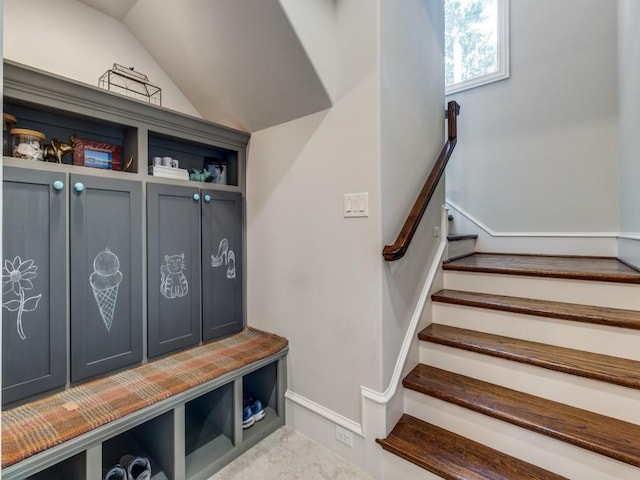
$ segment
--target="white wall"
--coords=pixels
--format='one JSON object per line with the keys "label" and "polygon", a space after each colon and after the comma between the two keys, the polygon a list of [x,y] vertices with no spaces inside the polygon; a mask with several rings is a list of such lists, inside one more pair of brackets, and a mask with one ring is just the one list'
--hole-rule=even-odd
{"label": "white wall", "polygon": [[334,70],[335,34],[334,30],[335,20],[335,9],[334,0],[279,0],[281,5],[297,34],[326,90],[333,99],[334,93]]}
{"label": "white wall", "polygon": [[98,78],[115,63],[128,67],[132,66],[149,77],[151,83],[162,88],[162,103],[164,107],[200,117],[199,113],[124,25],[120,22],[75,0],[4,0],[3,36],[4,40],[4,58],[98,87]]}
{"label": "white wall", "polygon": [[[394,242],[444,143],[444,47],[443,2],[423,0],[382,0],[380,17],[381,79],[381,186],[382,193],[381,223],[383,243],[390,244]],[[383,264],[383,379],[386,388],[392,375],[403,338],[439,240],[432,236],[432,227],[440,225],[441,206],[444,202],[444,180],[432,201],[405,257],[395,262]]]}
{"label": "white wall", "polygon": [[640,176],[640,122],[640,51],[640,3],[635,0],[619,0],[619,55],[620,77],[620,176],[621,230],[624,238],[619,239],[618,245],[620,258],[640,268],[640,189],[638,183]]}
{"label": "white wall", "polygon": [[[328,110],[252,134],[247,167],[247,317],[250,325],[286,336],[290,342],[288,389],[349,419],[360,419],[360,384],[379,389],[381,384],[381,316],[380,305],[381,279],[379,110],[378,57],[378,3],[370,0],[343,0],[335,4],[335,104]],[[343,193],[369,192],[369,218],[343,218]]]}
{"label": "white wall", "polygon": [[[248,323],[283,335],[290,339],[289,390],[357,424],[361,418],[360,385],[379,391],[386,389],[438,239],[431,237],[432,225],[439,225],[444,192],[442,185],[406,258],[392,265],[384,263],[381,252],[384,243],[393,243],[444,142],[442,2],[408,0],[399,4],[390,0],[345,0],[335,3],[335,104],[330,110],[252,134],[247,170],[248,288]],[[370,195],[369,218],[346,219],[341,215],[343,193],[367,191]]]}
{"label": "white wall", "polygon": [[458,132],[458,145],[447,174],[447,197],[495,232],[618,232],[620,223],[618,150],[617,53],[617,3],[610,0],[510,0],[511,78],[451,96],[462,106]]}

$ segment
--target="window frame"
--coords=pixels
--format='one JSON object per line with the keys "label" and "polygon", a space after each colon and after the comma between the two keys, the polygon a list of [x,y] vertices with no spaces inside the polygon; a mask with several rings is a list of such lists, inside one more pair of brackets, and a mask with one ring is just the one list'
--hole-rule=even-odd
{"label": "window frame", "polygon": [[509,0],[497,0],[497,71],[471,79],[449,85],[445,85],[445,95],[449,95],[460,92],[505,79],[510,77],[510,65],[509,42],[510,38],[509,31]]}

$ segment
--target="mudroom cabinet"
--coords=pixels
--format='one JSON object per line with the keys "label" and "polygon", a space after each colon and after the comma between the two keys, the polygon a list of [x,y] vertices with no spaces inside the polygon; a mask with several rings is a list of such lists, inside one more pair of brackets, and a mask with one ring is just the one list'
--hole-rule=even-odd
{"label": "mudroom cabinet", "polygon": [[[83,478],[96,480],[127,452],[149,457],[154,479],[204,479],[284,424],[284,393],[286,389],[286,340],[245,326],[245,158],[249,134],[11,62],[4,61],[3,111],[17,118],[17,127],[42,132],[44,161],[3,155],[3,278],[2,373],[3,419],[35,406],[62,395],[64,412],[72,412],[82,395],[99,395],[91,386],[110,385],[114,376],[133,377],[163,361],[170,372],[177,356],[187,368],[184,378],[190,378],[202,365],[189,356],[213,355],[204,365],[221,372],[176,393],[172,380],[154,388],[167,396],[109,420],[34,453],[17,447],[20,458],[10,460],[3,442],[3,479]],[[248,429],[243,429],[242,414],[244,395],[256,396],[264,406],[265,416]],[[171,157],[173,167],[157,168],[157,158]],[[62,144],[74,146],[71,154],[55,148]],[[189,170],[190,179],[176,169]],[[268,343],[278,346],[272,351],[265,348]],[[52,415],[63,423],[66,415]],[[239,338],[246,347],[235,348]],[[20,424],[19,433],[31,428]]]}
{"label": "mudroom cabinet", "polygon": [[67,311],[66,296],[66,220],[67,188],[65,175],[59,173],[27,170],[16,168],[5,168],[3,183],[3,233],[2,362],[2,398],[4,404],[62,386],[66,383],[66,355],[67,347],[66,324]]}
{"label": "mudroom cabinet", "polygon": [[110,179],[87,175],[70,174],[70,222],[71,338],[71,381],[76,382],[137,363],[142,360],[142,184],[137,181]]}
{"label": "mudroom cabinet", "polygon": [[147,184],[147,213],[148,319],[148,354],[151,358],[196,344],[201,340],[208,341],[242,330],[243,325],[242,300],[242,206],[240,194],[193,187]]}
{"label": "mudroom cabinet", "polygon": [[208,190],[202,189],[201,194],[202,256],[202,329],[203,341],[208,341],[240,331],[243,326],[243,235],[242,222],[243,216],[242,197],[240,193]]}
{"label": "mudroom cabinet", "polygon": [[201,341],[201,319],[200,304],[201,300],[200,261],[201,239],[199,189],[195,187],[149,184],[147,188],[147,261],[148,280],[147,285],[148,309],[148,356],[152,358],[197,344]]}

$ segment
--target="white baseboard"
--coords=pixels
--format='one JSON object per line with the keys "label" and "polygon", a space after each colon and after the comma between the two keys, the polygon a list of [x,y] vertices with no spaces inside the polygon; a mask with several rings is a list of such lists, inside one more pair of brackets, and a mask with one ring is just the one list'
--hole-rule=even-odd
{"label": "white baseboard", "polygon": [[[380,478],[380,467],[379,462],[373,462],[369,460],[373,456],[380,455],[379,448],[375,442],[375,438],[364,438],[361,425],[294,392],[289,390],[285,393],[286,403],[286,424],[292,428],[339,455],[348,461],[368,472],[376,478]],[[352,446],[350,447],[338,441],[336,437],[336,424],[352,432]]]}
{"label": "white baseboard", "polygon": [[634,268],[640,270],[640,234],[621,233],[618,239],[618,258]]}
{"label": "white baseboard", "polygon": [[618,232],[503,232],[495,231],[461,207],[448,200],[449,213],[454,217],[455,233],[470,234],[477,234],[476,252],[523,253],[569,255],[598,256],[618,256]]}
{"label": "white baseboard", "polygon": [[309,399],[290,390],[285,391],[285,398],[290,402],[306,409],[325,419],[350,431],[361,437],[364,437],[362,425],[347,418]]}

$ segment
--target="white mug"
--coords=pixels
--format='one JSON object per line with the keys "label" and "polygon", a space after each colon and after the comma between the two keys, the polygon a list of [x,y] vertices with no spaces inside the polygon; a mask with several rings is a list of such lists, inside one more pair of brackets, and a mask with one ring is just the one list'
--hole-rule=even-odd
{"label": "white mug", "polygon": [[156,166],[161,166],[162,164],[162,158],[160,157],[153,157],[153,165]]}
{"label": "white mug", "polygon": [[173,168],[179,168],[179,161],[176,159],[172,159],[170,167],[171,166]]}
{"label": "white mug", "polygon": [[171,167],[173,159],[171,158],[173,157],[162,157],[162,165],[166,167]]}

